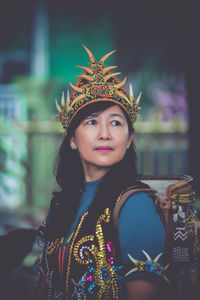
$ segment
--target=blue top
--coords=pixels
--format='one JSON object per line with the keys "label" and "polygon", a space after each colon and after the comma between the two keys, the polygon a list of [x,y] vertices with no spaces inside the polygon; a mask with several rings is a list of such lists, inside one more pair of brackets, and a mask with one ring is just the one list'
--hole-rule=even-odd
{"label": "blue top", "polygon": [[[123,264],[131,261],[128,256],[128,252],[133,258],[145,261],[146,258],[141,250],[145,250],[152,259],[156,257],[159,253],[163,252],[165,239],[165,230],[159,215],[156,211],[153,201],[145,192],[139,192],[129,197],[122,208],[120,213],[118,225],[120,246],[122,255],[122,260]],[[75,229],[81,216],[87,211],[95,196],[100,180],[85,182],[85,189],[82,195],[77,213],[68,235],[65,239],[65,244]],[[157,276],[144,272],[134,272],[125,279],[132,280],[140,278],[144,278],[147,280],[155,280]],[[67,253],[69,250],[70,241],[67,245]]]}
{"label": "blue top", "polygon": [[66,248],[66,255],[68,254],[69,250],[70,242],[67,243],[72,234],[75,230],[78,224],[80,218],[88,209],[93,200],[97,190],[99,184],[101,180],[99,178],[99,180],[87,182],[85,182],[85,186],[84,191],[81,197],[80,202],[76,216],[70,228],[69,232],[65,238],[63,244],[65,244]]}
{"label": "blue top", "polygon": [[[142,192],[138,192],[128,198],[122,208],[120,213],[118,225],[120,245],[122,255],[122,259],[123,263],[131,262],[128,256],[128,253],[134,258],[138,260],[146,261],[146,258],[142,251],[143,250],[153,259],[164,250],[165,236],[166,234],[165,229],[162,223],[159,215],[156,211],[153,201],[147,193]],[[142,272],[135,272],[127,277],[127,280],[131,280],[140,278],[144,278],[148,280],[152,280],[157,279],[157,276],[150,273]],[[162,261],[162,255],[159,262],[160,264]]]}
{"label": "blue top", "polygon": [[85,182],[85,188],[83,194],[82,194],[78,210],[75,218],[73,223],[70,228],[69,234],[67,236],[67,240],[76,228],[78,224],[80,218],[88,209],[93,200],[97,190],[99,184],[101,180],[99,179],[100,180]]}

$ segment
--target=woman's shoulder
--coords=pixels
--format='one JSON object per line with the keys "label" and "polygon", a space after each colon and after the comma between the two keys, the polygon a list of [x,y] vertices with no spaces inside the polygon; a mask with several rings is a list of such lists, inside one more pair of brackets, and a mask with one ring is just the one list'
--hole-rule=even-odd
{"label": "woman's shoulder", "polygon": [[[125,194],[123,194],[119,202],[121,201],[121,203],[117,203],[113,214],[115,223],[115,216],[117,213],[117,218],[118,228],[123,231],[127,231],[129,227],[130,228],[136,228],[138,225],[146,228],[144,229],[148,231],[150,227],[153,227],[159,229],[163,232],[165,231],[159,214],[156,207],[154,203],[154,199],[152,196],[151,189],[146,185],[141,183],[140,185],[128,190],[132,192]],[[118,205],[119,204],[119,208]]]}
{"label": "woman's shoulder", "polygon": [[141,193],[142,192],[151,197],[155,196],[154,195],[154,191],[150,188],[150,186],[143,182],[139,180],[138,180],[128,185],[126,188],[122,190],[117,200],[117,202],[122,201],[123,203],[123,198],[127,199],[128,198],[135,194]]}
{"label": "woman's shoulder", "polygon": [[129,197],[127,199],[119,213],[118,227],[120,242],[122,253],[123,258],[128,261],[127,253],[131,253],[133,252],[136,257],[143,260],[142,253],[143,248],[147,252],[154,257],[159,253],[163,251],[164,244],[166,232],[164,227],[161,221],[160,216],[157,211],[153,201],[149,194],[143,191],[133,194]]}
{"label": "woman's shoulder", "polygon": [[120,214],[125,212],[127,213],[131,211],[132,212],[134,211],[136,215],[143,214],[143,218],[146,214],[147,217],[149,214],[156,214],[156,208],[152,199],[152,198],[147,192],[139,191],[139,192],[132,194],[129,196],[127,198],[122,207],[121,206]]}
{"label": "woman's shoulder", "polygon": [[148,185],[138,180],[134,182],[132,183],[134,184],[130,184],[123,190],[121,192],[116,200],[116,204],[115,205],[113,214],[115,226],[118,222],[119,215],[123,207],[125,206],[127,208],[134,208],[135,205],[143,205],[146,203],[153,202],[155,194],[154,193]]}

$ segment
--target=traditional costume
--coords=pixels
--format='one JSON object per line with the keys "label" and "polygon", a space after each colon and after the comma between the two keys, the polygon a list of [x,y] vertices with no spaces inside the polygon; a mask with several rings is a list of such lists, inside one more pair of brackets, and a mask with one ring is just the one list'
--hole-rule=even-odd
{"label": "traditional costume", "polygon": [[[169,239],[184,241],[189,235],[189,228],[197,243],[197,224],[196,212],[188,209],[182,220],[189,219],[186,223],[177,224],[172,230],[167,227],[167,216],[170,210],[172,199],[176,205],[175,214],[178,206],[178,214],[173,218],[178,220],[182,212],[179,207],[180,200],[185,197],[177,191],[163,202],[159,200],[158,193],[145,183],[138,180],[134,185],[121,192],[116,200],[97,211],[92,203],[100,181],[86,182],[77,213],[69,232],[53,241],[47,241],[44,251],[40,269],[47,281],[49,299],[126,299],[125,283],[129,280],[134,280],[142,278],[166,286],[170,285],[170,277],[167,272],[170,268],[168,262],[178,262],[180,252],[185,262],[186,256],[190,262],[189,250],[184,252],[183,248],[188,248],[179,245],[175,246],[164,242]],[[73,89],[71,96],[67,91],[67,98],[62,94],[61,105],[56,100],[56,105],[58,112],[58,118],[66,132],[81,108],[96,102],[112,102],[118,105],[126,112],[130,119],[134,124],[138,114],[141,94],[135,100],[131,85],[129,94],[124,87],[126,77],[121,83],[117,78],[118,73],[111,72],[116,66],[106,67],[104,62],[114,51],[107,54],[97,61],[89,49],[83,45],[89,56],[91,64],[87,67],[77,66],[84,70],[76,85],[70,84]],[[51,209],[46,222],[51,218]],[[165,248],[168,252],[163,254]],[[166,255],[170,253],[170,258]],[[167,204],[164,208],[163,203]]]}

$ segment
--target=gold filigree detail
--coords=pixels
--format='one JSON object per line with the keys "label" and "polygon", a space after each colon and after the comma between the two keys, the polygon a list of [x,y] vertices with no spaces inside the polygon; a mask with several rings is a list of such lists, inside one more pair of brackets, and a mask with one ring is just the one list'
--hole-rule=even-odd
{"label": "gold filigree detail", "polygon": [[[106,246],[103,232],[102,223],[109,223],[110,221],[111,212],[109,208],[106,208],[103,214],[99,218],[96,224],[95,233],[94,235],[89,235],[84,237],[77,242],[74,248],[73,253],[76,261],[80,264],[86,265],[90,262],[93,262],[95,264],[94,279],[98,285],[98,289],[96,297],[98,299],[102,299],[103,296],[105,300],[106,299],[118,299],[118,286],[117,281],[116,272],[112,266],[107,262],[106,255]],[[102,273],[105,269],[108,275],[107,280],[104,280]],[[84,252],[84,257],[80,257],[80,253],[81,247],[85,247]]]}

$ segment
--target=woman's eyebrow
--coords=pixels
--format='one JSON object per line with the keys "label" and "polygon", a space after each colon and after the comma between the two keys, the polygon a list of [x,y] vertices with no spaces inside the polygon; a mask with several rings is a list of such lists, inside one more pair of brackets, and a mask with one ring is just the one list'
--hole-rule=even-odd
{"label": "woman's eyebrow", "polygon": [[123,119],[124,120],[126,119],[121,115],[116,113],[112,113],[109,115],[113,117],[117,116]]}
{"label": "woman's eyebrow", "polygon": [[85,119],[94,118],[98,117],[102,112],[95,112],[97,113],[92,113],[92,114],[85,117]]}

